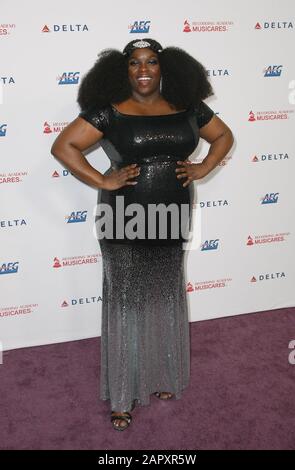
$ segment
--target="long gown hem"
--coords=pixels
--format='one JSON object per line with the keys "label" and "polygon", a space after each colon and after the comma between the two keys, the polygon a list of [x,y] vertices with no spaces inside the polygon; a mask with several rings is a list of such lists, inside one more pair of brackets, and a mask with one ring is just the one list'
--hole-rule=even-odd
{"label": "long gown hem", "polygon": [[[162,390],[159,390],[159,387],[149,392],[148,393],[144,399],[141,399],[136,397],[132,400],[136,402],[136,406],[150,406],[151,402],[151,396],[155,393],[160,391],[173,393],[173,400],[180,400],[182,397],[183,392],[188,388],[189,384],[189,382],[187,385],[183,386],[180,390],[176,391],[171,390],[166,390],[166,388]],[[115,411],[130,412],[131,412],[132,408],[132,403],[128,406],[124,408],[126,409],[121,410],[120,405],[116,406],[115,404],[112,404],[111,409]],[[110,397],[108,396],[100,396],[100,399],[104,401],[110,401]],[[166,400],[169,401],[171,400]]]}

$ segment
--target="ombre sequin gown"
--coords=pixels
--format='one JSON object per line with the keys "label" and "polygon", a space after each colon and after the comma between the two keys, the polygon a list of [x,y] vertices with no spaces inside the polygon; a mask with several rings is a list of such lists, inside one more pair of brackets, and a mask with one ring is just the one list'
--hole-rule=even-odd
{"label": "ombre sequin gown", "polygon": [[[101,144],[112,165],[105,174],[135,162],[141,167],[140,175],[134,178],[139,183],[112,191],[100,190],[98,194],[98,203],[109,204],[113,210],[113,239],[99,238],[103,265],[103,295],[102,312],[100,397],[104,400],[110,400],[111,409],[117,411],[130,411],[135,399],[139,405],[149,405],[151,393],[165,391],[174,393],[176,399],[180,399],[182,391],[189,385],[190,371],[190,346],[188,312],[185,285],[183,241],[187,240],[180,226],[189,226],[191,212],[186,220],[179,216],[179,235],[177,239],[168,228],[166,239],[160,238],[159,220],[156,224],[156,238],[148,239],[148,217],[145,226],[145,238],[139,239],[120,238],[116,229],[116,196],[124,196],[124,208],[133,203],[141,204],[146,210],[150,204],[176,204],[179,209],[182,204],[191,210],[192,196],[192,186],[182,187],[184,179],[177,179],[175,169],[179,167],[175,161],[187,159],[198,145],[200,128],[210,121],[215,113],[202,101],[198,107],[191,107],[184,111],[168,115],[143,116],[122,114],[111,105],[101,109],[92,108],[78,114],[104,134]],[[124,220],[125,225],[131,218],[126,216]],[[97,222],[102,214],[97,214]]]}

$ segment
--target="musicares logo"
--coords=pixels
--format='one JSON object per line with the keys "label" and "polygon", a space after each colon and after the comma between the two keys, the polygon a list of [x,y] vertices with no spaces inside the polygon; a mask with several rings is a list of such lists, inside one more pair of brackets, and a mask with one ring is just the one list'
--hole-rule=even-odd
{"label": "musicares logo", "polygon": [[263,121],[268,120],[266,121],[281,120],[285,120],[290,118],[289,115],[295,112],[292,108],[288,110],[284,110],[262,111],[256,111],[255,114],[252,110],[249,112],[248,119],[249,122]]}
{"label": "musicares logo", "polygon": [[232,280],[232,278],[223,278],[225,279],[220,279],[207,281],[193,282],[188,282],[187,284],[186,291],[189,293],[197,291],[213,289],[227,287],[228,285]]}

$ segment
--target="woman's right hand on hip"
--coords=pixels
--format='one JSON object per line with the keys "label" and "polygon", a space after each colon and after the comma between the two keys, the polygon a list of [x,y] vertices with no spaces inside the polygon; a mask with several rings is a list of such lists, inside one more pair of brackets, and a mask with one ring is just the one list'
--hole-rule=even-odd
{"label": "woman's right hand on hip", "polygon": [[127,185],[136,185],[138,181],[129,181],[140,174],[140,167],[135,163],[126,166],[122,168],[114,170],[109,174],[104,176],[103,182],[102,189],[111,190],[115,190]]}

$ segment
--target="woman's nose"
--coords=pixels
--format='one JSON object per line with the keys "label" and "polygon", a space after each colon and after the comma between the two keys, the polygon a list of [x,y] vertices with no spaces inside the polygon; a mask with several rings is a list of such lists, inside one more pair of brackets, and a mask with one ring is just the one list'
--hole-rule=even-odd
{"label": "woman's nose", "polygon": [[147,70],[147,64],[145,63],[141,63],[139,67],[140,72],[142,72],[146,70]]}

